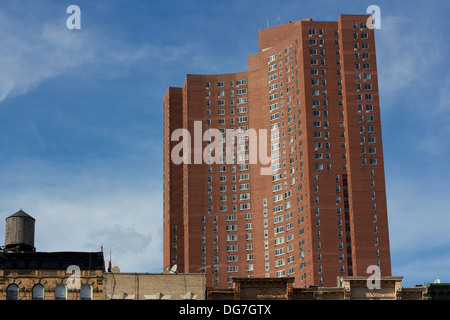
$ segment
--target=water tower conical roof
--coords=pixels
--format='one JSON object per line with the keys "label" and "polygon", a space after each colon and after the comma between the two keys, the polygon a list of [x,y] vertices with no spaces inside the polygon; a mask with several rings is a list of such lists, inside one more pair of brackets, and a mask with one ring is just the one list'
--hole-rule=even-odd
{"label": "water tower conical roof", "polygon": [[8,217],[8,218],[13,217],[24,217],[34,219],[33,217],[32,217],[21,209],[19,211]]}

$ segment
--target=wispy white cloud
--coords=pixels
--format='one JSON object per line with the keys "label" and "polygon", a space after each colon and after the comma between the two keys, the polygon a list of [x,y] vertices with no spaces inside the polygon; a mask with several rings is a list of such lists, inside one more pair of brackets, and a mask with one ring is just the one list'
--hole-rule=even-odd
{"label": "wispy white cloud", "polygon": [[75,67],[86,60],[91,59],[94,53],[87,45],[87,50],[82,49],[87,40],[80,34],[69,34],[69,30],[55,27],[51,27],[48,23],[40,25],[25,23],[19,19],[0,14],[0,37],[5,40],[0,49],[0,63],[2,66],[2,72],[0,72],[0,102],[4,100],[6,97],[20,95],[34,88],[45,80],[58,75],[70,68]]}
{"label": "wispy white cloud", "polygon": [[[442,47],[445,38],[442,30],[436,27],[430,17],[420,17],[409,15],[387,15],[383,16],[381,29],[376,31],[378,72],[381,97],[385,100],[384,107],[403,107],[412,108],[422,106],[420,101],[414,104],[399,105],[398,101],[405,101],[405,94],[412,96],[418,93],[417,91],[409,91],[413,88],[422,88],[424,94],[428,88],[438,85],[446,75],[439,74],[439,67],[445,57],[445,52]],[[428,99],[435,99],[427,93]]]}
{"label": "wispy white cloud", "polygon": [[[96,27],[84,28],[80,30],[69,30],[59,20],[51,21],[47,20],[43,21],[24,22],[20,18],[0,12],[0,36],[2,43],[0,50],[0,102],[9,97],[21,95],[35,88],[47,80],[69,72],[77,74],[77,69],[89,76],[93,75],[95,70],[106,72],[108,76],[112,74],[120,75],[121,67],[128,67],[133,64],[152,61],[156,63],[177,61],[183,55],[189,51],[190,44],[181,46],[152,43],[147,42],[138,44],[114,36],[114,32],[108,33]],[[110,68],[99,68],[106,65]]]}

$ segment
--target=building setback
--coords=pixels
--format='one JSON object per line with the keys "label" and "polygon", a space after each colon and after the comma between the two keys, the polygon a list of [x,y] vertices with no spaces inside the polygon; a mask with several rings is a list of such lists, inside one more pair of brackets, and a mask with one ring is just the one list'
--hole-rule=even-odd
{"label": "building setback", "polygon": [[[247,72],[215,75],[187,75],[182,88],[169,88],[163,99],[164,129],[163,137],[164,153],[164,264],[167,270],[177,265],[178,272],[192,273],[204,272],[209,287],[226,288],[232,285],[232,278],[294,277],[293,287],[335,286],[338,276],[370,276],[379,267],[381,276],[391,276],[389,241],[374,30],[367,27],[368,15],[341,15],[338,21],[317,22],[309,19],[288,23],[259,31],[259,52],[248,57]],[[252,130],[258,133],[258,147],[265,144],[268,150],[262,154],[271,158],[272,162],[249,164],[254,144],[248,133]],[[233,149],[226,138],[227,128],[245,134],[235,138]],[[182,136],[177,129],[184,129],[191,137]],[[186,151],[185,163],[176,157]],[[219,129],[223,136],[219,137],[214,129]]]}

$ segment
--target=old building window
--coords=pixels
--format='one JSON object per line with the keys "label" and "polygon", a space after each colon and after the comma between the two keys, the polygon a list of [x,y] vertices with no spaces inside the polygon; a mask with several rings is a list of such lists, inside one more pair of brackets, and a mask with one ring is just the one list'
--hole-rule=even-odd
{"label": "old building window", "polygon": [[81,286],[80,295],[80,299],[83,300],[92,300],[92,289],[90,285],[86,284]]}
{"label": "old building window", "polygon": [[44,289],[43,285],[39,284],[38,284],[34,286],[32,292],[32,299],[35,300],[44,300]]}
{"label": "old building window", "polygon": [[66,300],[67,298],[67,290],[65,285],[60,284],[55,287],[55,300]]}
{"label": "old building window", "polygon": [[16,284],[12,284],[8,286],[7,291],[7,300],[18,300],[19,296],[19,288]]}

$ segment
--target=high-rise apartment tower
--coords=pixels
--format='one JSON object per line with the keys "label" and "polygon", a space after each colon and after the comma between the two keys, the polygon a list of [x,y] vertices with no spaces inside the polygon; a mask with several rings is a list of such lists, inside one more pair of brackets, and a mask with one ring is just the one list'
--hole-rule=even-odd
{"label": "high-rise apartment tower", "polygon": [[[295,277],[295,287],[307,287],[311,285],[336,286],[336,276],[366,276],[374,274],[377,266],[383,276],[391,275],[389,240],[374,30],[368,24],[369,15],[341,15],[338,21],[323,22],[307,19],[259,30],[259,52],[248,57],[248,72],[212,75],[187,75],[182,88],[169,88],[163,99],[164,125],[164,262],[167,271],[176,264],[179,272],[191,273],[205,272],[208,286],[225,288],[231,285],[233,277]],[[256,164],[249,156],[256,144],[259,149]],[[241,133],[232,139],[227,139],[228,132]],[[261,149],[270,162],[262,162]],[[257,141],[248,133],[256,131]]]}

